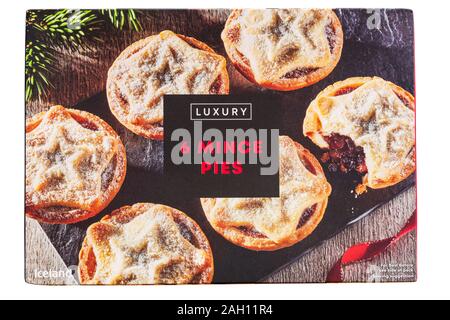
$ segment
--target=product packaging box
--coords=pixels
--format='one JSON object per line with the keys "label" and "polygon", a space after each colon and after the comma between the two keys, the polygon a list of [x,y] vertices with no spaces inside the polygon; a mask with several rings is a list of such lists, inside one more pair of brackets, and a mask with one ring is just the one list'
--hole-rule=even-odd
{"label": "product packaging box", "polygon": [[29,10],[26,14],[25,96],[26,126],[25,226],[26,230],[26,282],[34,284],[129,285],[178,284],[374,282],[411,282],[416,280],[416,226],[414,30],[413,12],[403,9],[297,9],[135,10],[131,9],[81,10]]}

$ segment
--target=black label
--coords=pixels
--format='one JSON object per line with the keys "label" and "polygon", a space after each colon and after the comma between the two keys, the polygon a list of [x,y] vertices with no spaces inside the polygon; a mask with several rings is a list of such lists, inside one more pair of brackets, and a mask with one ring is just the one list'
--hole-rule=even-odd
{"label": "black label", "polygon": [[166,95],[164,99],[164,171],[167,184],[173,192],[179,192],[181,196],[196,197],[279,197],[279,148],[278,141],[280,116],[276,100],[267,97],[218,95]]}

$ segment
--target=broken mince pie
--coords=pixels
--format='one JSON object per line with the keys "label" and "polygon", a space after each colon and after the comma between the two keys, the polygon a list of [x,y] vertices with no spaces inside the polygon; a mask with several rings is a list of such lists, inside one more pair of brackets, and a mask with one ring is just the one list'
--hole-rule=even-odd
{"label": "broken mince pie", "polygon": [[322,158],[323,162],[328,162],[331,171],[349,172],[354,171],[362,175],[363,183],[356,188],[357,193],[362,193],[369,187],[375,189],[385,188],[396,184],[405,179],[415,171],[415,101],[412,95],[395,84],[376,77],[372,78],[357,77],[336,83],[322,91],[310,105],[307,111],[303,129],[305,135],[320,147],[327,150]]}
{"label": "broken mince pie", "polygon": [[176,34],[170,31],[164,31],[159,34],[141,40],[131,45],[122,52],[113,64],[108,73],[107,86],[107,95],[110,108],[115,117],[126,127],[136,134],[152,139],[163,140],[163,95],[168,94],[227,94],[229,90],[229,80],[226,68],[226,59],[216,53],[209,47],[196,39]]}
{"label": "broken mince pie", "polygon": [[207,239],[198,225],[185,214],[175,209],[161,205],[146,203],[135,204],[135,205],[122,207],[89,227],[80,254],[79,274],[81,283],[86,284],[120,285],[129,284],[141,285],[146,284],[166,284],[211,283],[213,276],[214,268],[212,252]]}
{"label": "broken mince pie", "polygon": [[294,90],[311,85],[321,80],[330,74],[336,66],[340,59],[343,46],[343,32],[341,24],[337,16],[332,10],[294,9],[250,9],[246,10],[234,10],[228,19],[221,35],[228,55],[235,67],[249,80],[266,88],[285,91]]}
{"label": "broken mince pie", "polygon": [[61,106],[54,106],[49,111],[41,113],[27,120],[26,127],[26,206],[25,210],[27,215],[42,222],[54,224],[68,224],[87,219],[97,214],[109,204],[118,192],[124,180],[126,172],[126,156],[125,149],[118,135],[109,125],[95,115],[82,111],[65,108]]}
{"label": "broken mince pie", "polygon": [[322,220],[328,202],[328,198],[331,193],[331,187],[326,178],[319,162],[310,152],[287,136],[280,136],[280,198],[214,198],[202,199],[202,205],[207,218],[215,230],[228,240],[235,244],[252,250],[271,251],[291,246],[299,242],[311,234]]}

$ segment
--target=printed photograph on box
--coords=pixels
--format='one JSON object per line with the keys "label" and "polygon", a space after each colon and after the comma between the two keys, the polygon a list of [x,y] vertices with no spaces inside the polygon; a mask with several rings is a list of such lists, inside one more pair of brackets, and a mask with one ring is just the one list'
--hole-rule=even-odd
{"label": "printed photograph on box", "polygon": [[413,12],[405,9],[264,9],[164,10],[122,9],[82,10],[28,10],[26,16],[25,79],[25,168],[25,279],[27,283],[46,285],[147,285],[180,284],[374,282],[416,282],[416,224],[414,30]]}

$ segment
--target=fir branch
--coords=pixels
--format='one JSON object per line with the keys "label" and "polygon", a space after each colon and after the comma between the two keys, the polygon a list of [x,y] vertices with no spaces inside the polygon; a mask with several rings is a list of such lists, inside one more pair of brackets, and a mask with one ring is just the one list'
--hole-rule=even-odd
{"label": "fir branch", "polygon": [[[92,35],[93,32],[99,29],[98,25],[100,22],[97,18],[96,14],[91,10],[59,10],[54,13],[45,15],[42,20],[33,24],[33,27],[38,30],[45,39],[42,39],[54,46],[60,46],[77,51],[81,47],[86,47],[86,39],[87,35]],[[94,39],[99,41],[99,38]]]}
{"label": "fir branch", "polygon": [[34,98],[40,98],[48,93],[48,89],[53,86],[47,77],[57,71],[54,67],[55,60],[54,55],[55,51],[62,47],[74,51],[79,51],[82,49],[92,49],[88,44],[92,40],[98,42],[104,41],[99,37],[100,27],[102,24],[110,22],[116,29],[121,30],[127,25],[131,29],[138,31],[142,30],[141,24],[137,18],[135,10],[131,9],[85,10],[72,10],[65,9],[61,10],[31,10],[27,12],[26,24],[27,32],[27,39],[25,59],[26,65],[26,100],[28,101]]}
{"label": "fir branch", "polygon": [[48,74],[55,71],[54,65],[55,59],[52,51],[49,47],[37,40],[35,41],[29,41],[26,46],[25,63],[25,95],[26,101],[28,101],[35,97],[39,97],[39,98],[48,94],[48,88],[53,86],[48,78]]}
{"label": "fir branch", "polygon": [[115,28],[122,30],[126,22],[130,29],[137,31],[141,31],[142,27],[138,19],[137,19],[135,10],[131,9],[103,9],[99,12],[110,21]]}

